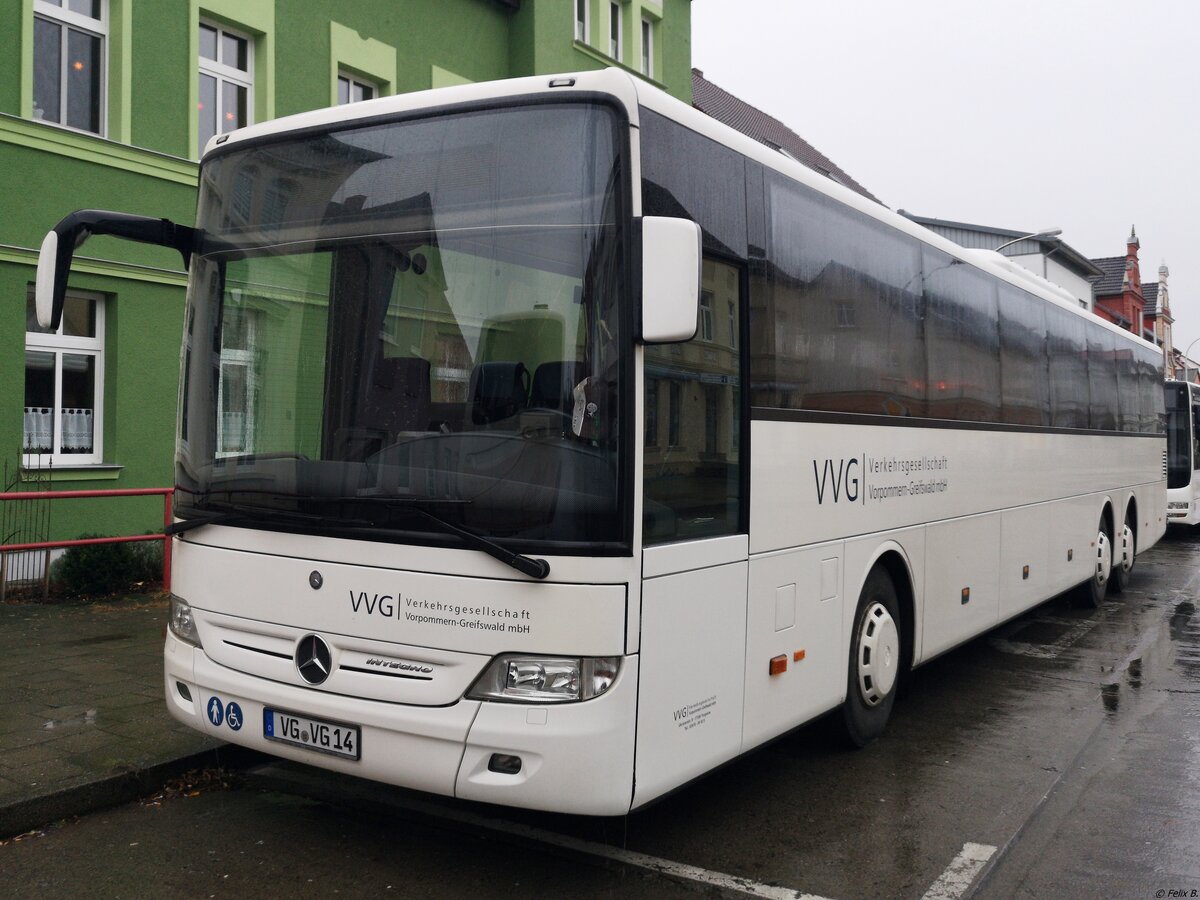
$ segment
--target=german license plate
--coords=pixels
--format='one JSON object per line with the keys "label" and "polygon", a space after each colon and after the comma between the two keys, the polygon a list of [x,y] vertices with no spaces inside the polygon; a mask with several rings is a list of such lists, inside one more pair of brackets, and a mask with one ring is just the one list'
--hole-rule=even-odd
{"label": "german license plate", "polygon": [[268,740],[305,748],[343,758],[357,760],[361,758],[361,732],[359,726],[329,721],[287,711],[265,708],[263,712],[263,736]]}

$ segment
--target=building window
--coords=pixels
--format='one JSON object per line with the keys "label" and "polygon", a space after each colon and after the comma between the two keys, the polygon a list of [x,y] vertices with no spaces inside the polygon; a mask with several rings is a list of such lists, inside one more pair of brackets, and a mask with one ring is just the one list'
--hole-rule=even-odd
{"label": "building window", "polygon": [[253,43],[249,38],[217,25],[201,22],[199,28],[199,44],[198,155],[202,153],[209,139],[218,134],[226,133],[252,123],[252,104],[253,81],[252,60]]}
{"label": "building window", "polygon": [[379,95],[377,86],[357,77],[345,72],[339,72],[338,79],[338,104],[340,105],[373,99]]}
{"label": "building window", "polygon": [[254,313],[243,305],[244,298],[234,291],[225,309],[222,328],[218,398],[219,414],[216,457],[220,458],[253,453],[257,399],[257,378],[255,364],[255,353],[257,330]]}
{"label": "building window", "polygon": [[103,361],[104,345],[103,301],[99,295],[72,292],[66,296],[61,323],[56,331],[43,328],[37,323],[33,291],[31,287],[27,295],[27,313],[23,444],[24,464],[28,466],[93,464],[101,462]]}
{"label": "building window", "polygon": [[653,77],[652,65],[653,61],[652,55],[653,37],[653,21],[643,18],[641,22],[641,72],[647,77]]}
{"label": "building window", "polygon": [[621,37],[622,9],[620,1],[612,0],[610,5],[609,52],[610,57],[616,60],[621,61],[622,42]]}
{"label": "building window", "polygon": [[590,0],[575,0],[575,40],[581,42],[586,43],[588,39],[588,9],[590,5]]}
{"label": "building window", "polygon": [[108,29],[106,0],[34,0],[34,54],[33,118],[99,134],[103,134],[105,82],[105,41]]}
{"label": "building window", "polygon": [[668,433],[668,446],[673,448],[679,446],[680,440],[682,406],[682,390],[681,383],[676,380],[670,380],[669,386]]}
{"label": "building window", "polygon": [[737,315],[737,308],[734,301],[727,301],[727,319],[730,337],[730,348],[737,350],[737,336],[738,332]]}
{"label": "building window", "polygon": [[699,317],[699,336],[702,340],[713,341],[713,291],[701,291]]}
{"label": "building window", "polygon": [[645,416],[644,447],[658,447],[658,418],[659,396],[661,385],[661,380],[655,379],[649,383],[645,398],[646,403]]}

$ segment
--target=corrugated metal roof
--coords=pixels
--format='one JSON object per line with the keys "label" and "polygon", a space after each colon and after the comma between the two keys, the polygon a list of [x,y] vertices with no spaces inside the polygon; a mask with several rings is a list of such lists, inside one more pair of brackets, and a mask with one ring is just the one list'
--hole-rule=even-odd
{"label": "corrugated metal roof", "polygon": [[754,107],[707,80],[700,70],[692,69],[693,106],[700,111],[758,141],[779,151],[810,168],[876,202],[881,201],[827,157],[802,138],[781,121]]}
{"label": "corrugated metal roof", "polygon": [[1030,238],[1012,243],[1013,239],[1029,235],[1030,231],[1020,231],[989,226],[918,216],[905,210],[897,210],[900,214],[968,248],[993,249],[1007,244],[1003,255],[1012,256],[1039,254],[1053,257],[1060,263],[1076,272],[1080,277],[1090,279],[1099,276],[1102,272],[1091,261],[1057,236]]}

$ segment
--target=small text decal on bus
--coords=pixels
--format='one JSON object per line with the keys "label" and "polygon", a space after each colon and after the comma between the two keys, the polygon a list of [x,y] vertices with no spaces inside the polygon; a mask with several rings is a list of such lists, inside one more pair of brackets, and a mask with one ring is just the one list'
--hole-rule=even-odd
{"label": "small text decal on bus", "polygon": [[818,504],[823,504],[827,493],[835,503],[843,499],[852,503],[857,502],[859,498],[861,463],[857,457],[846,459],[825,459],[823,469],[819,468],[818,461],[813,459],[814,477]]}

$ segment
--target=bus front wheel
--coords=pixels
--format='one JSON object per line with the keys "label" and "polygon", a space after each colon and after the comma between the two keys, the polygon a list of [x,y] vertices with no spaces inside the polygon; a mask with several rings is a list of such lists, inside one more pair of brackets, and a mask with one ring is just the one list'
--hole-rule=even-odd
{"label": "bus front wheel", "polygon": [[891,714],[902,657],[897,593],[891,578],[882,567],[877,566],[869,574],[858,601],[850,643],[847,694],[843,709],[843,718],[847,736],[854,746],[864,747],[881,735]]}

